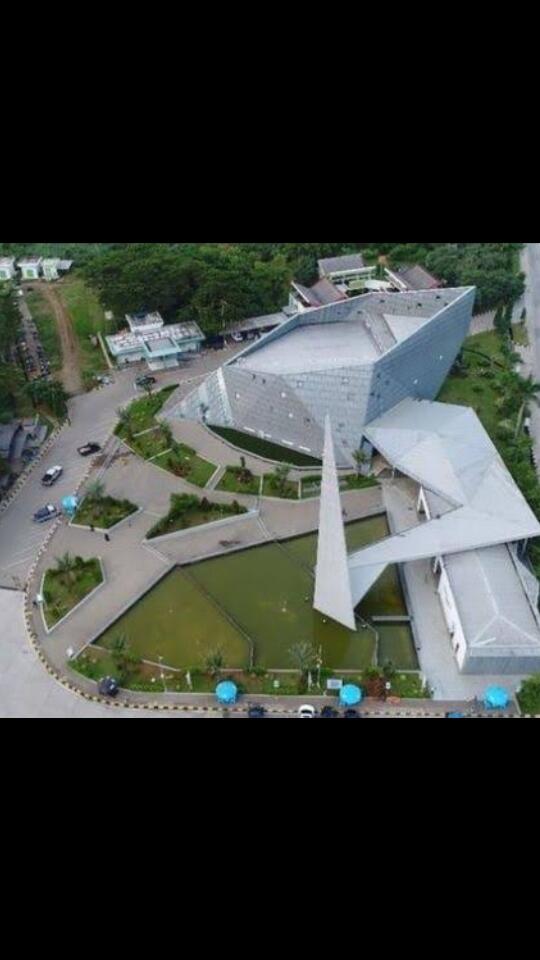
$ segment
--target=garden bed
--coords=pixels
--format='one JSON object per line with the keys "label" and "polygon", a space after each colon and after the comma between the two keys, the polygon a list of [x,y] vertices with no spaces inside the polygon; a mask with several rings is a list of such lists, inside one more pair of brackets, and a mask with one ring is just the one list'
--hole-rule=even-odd
{"label": "garden bed", "polygon": [[72,523],[88,526],[93,526],[99,529],[109,529],[137,511],[138,507],[128,500],[119,500],[109,496],[104,496],[97,499],[88,498],[81,503],[73,519]]}
{"label": "garden bed", "polygon": [[100,562],[96,557],[86,561],[79,557],[71,558],[72,566],[68,569],[50,569],[46,571],[43,584],[43,595],[44,599],[43,612],[46,624],[49,629],[62,619],[79,603],[98,586],[104,581]]}
{"label": "garden bed", "polygon": [[146,535],[147,540],[156,537],[205,524],[246,513],[247,509],[235,501],[231,504],[212,503],[205,498],[200,498],[187,494],[172,494],[170,512],[150,529]]}
{"label": "garden bed", "polygon": [[288,480],[281,484],[274,483],[272,474],[265,474],[263,478],[262,495],[268,497],[272,497],[288,499],[298,499],[298,481],[290,481]]}
{"label": "garden bed", "polygon": [[177,476],[199,487],[204,487],[217,469],[216,465],[205,459],[198,456],[195,450],[184,444],[174,443],[168,452],[157,456],[155,460],[156,464]]}
{"label": "garden bed", "polygon": [[320,466],[320,460],[292,449],[276,444],[252,435],[226,427],[209,426],[210,430],[229,443],[239,448],[265,459],[281,463],[285,462],[294,466]]}
{"label": "garden bed", "polygon": [[[353,474],[346,476],[338,477],[339,487],[341,491],[369,488],[369,487],[378,486],[378,481],[372,477]],[[313,475],[315,476],[303,477],[301,481],[300,495],[302,499],[317,497],[320,495],[321,475]]]}
{"label": "garden bed", "polygon": [[[141,397],[135,400],[126,408],[131,420],[133,433],[137,433],[144,430],[155,426],[155,416],[159,412],[170,395],[177,387],[177,385],[171,385],[156,392]],[[125,440],[127,436],[125,425],[120,422],[115,429],[115,434]]]}
{"label": "garden bed", "polygon": [[225,471],[218,484],[216,489],[234,493],[241,493],[249,495],[258,495],[260,486],[260,476],[244,471],[242,467],[228,466]]}

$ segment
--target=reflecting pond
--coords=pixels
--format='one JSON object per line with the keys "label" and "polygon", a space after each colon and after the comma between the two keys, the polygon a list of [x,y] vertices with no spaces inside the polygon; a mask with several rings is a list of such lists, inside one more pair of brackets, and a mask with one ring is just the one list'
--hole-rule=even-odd
{"label": "reflecting pond", "polygon": [[[127,636],[132,651],[145,659],[156,661],[161,656],[166,664],[180,668],[201,667],[208,653],[218,648],[223,652],[225,665],[231,668],[248,666],[251,657],[255,666],[271,669],[291,669],[290,647],[299,641],[307,641],[321,651],[323,666],[333,669],[361,669],[374,663],[376,640],[374,631],[366,627],[351,631],[322,616],[312,609],[313,579],[317,534],[313,533],[278,543],[272,543],[176,568],[142,598],[99,638],[98,645],[107,647],[119,633]],[[390,566],[382,575],[359,606],[360,617],[402,615],[407,613],[396,569]],[[409,624],[376,624],[380,639],[378,658],[380,664],[389,658],[400,669],[415,669],[417,665]],[[348,523],[346,533],[348,549],[355,549],[386,536],[388,532],[385,515]]]}

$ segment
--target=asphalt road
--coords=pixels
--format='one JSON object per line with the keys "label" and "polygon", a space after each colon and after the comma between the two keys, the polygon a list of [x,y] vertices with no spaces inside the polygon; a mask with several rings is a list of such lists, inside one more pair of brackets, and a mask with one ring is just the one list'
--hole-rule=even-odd
{"label": "asphalt road", "polygon": [[[59,503],[62,497],[72,493],[83,478],[89,466],[89,460],[77,454],[77,447],[90,440],[103,445],[109,437],[117,420],[117,409],[135,396],[142,394],[134,386],[135,371],[114,372],[114,382],[99,389],[74,397],[69,403],[70,424],[64,428],[50,450],[36,466],[16,498],[0,516],[0,587],[22,588],[33,560],[47,533],[49,523],[37,524],[32,520],[34,511],[48,503]],[[233,351],[207,351],[177,368],[156,373],[156,390],[170,383],[181,383],[184,394],[189,392],[203,376],[215,368],[231,355]],[[63,466],[63,475],[52,488],[46,488],[41,485],[41,478],[47,469],[55,465]]]}
{"label": "asphalt road", "polygon": [[[526,288],[524,299],[526,310],[531,362],[533,368],[531,372],[535,381],[540,381],[540,243],[527,243],[521,259],[523,269],[526,274]],[[538,405],[533,403],[531,407],[531,433],[537,470],[540,474],[540,409]]]}

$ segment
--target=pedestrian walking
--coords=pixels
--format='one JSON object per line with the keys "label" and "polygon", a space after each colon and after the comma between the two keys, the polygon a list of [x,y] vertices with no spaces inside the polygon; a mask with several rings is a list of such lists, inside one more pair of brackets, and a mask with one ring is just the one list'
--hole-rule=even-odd
{"label": "pedestrian walking", "polygon": [[91,532],[95,532],[95,528],[93,524],[90,525],[90,530]]}
{"label": "pedestrian walking", "polygon": [[105,533],[104,537],[105,541],[109,542],[110,541],[110,537],[108,533]]}

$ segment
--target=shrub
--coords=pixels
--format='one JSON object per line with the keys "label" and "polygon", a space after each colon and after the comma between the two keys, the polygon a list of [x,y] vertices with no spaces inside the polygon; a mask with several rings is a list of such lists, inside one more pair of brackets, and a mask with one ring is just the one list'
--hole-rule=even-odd
{"label": "shrub", "polygon": [[522,684],[518,694],[518,699],[522,712],[530,714],[540,714],[540,674],[534,674],[525,680]]}

